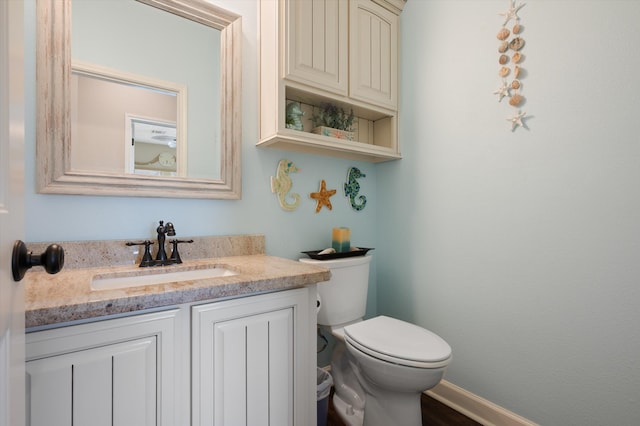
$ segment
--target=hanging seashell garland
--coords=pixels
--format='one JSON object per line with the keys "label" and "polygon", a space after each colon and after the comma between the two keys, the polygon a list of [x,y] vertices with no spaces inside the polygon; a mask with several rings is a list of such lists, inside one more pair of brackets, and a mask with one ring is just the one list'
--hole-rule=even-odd
{"label": "hanging seashell garland", "polygon": [[[498,102],[501,102],[504,97],[509,98],[508,104],[517,109],[512,116],[506,119],[511,123],[511,130],[514,131],[518,127],[523,127],[527,128],[523,120],[526,114],[519,109],[525,103],[525,97],[521,94],[522,86],[521,79],[524,75],[524,71],[520,64],[524,61],[525,57],[521,51],[525,45],[525,40],[519,35],[523,32],[524,28],[520,23],[520,18],[517,14],[526,3],[515,4],[515,0],[509,0],[509,7],[506,12],[499,14],[505,18],[501,27],[496,36],[499,41],[498,48],[499,57],[498,62],[500,66],[498,70],[498,74],[501,79],[501,83],[498,89],[493,93],[498,95]],[[513,25],[510,30],[508,27],[513,21]],[[513,69],[508,65],[513,63]]]}

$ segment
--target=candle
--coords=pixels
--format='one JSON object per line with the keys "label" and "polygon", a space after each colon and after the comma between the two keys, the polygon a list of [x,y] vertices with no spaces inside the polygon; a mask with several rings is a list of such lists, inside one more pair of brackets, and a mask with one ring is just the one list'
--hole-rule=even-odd
{"label": "candle", "polygon": [[350,251],[350,229],[345,227],[340,227],[336,228],[333,228],[332,235],[332,248],[336,250],[339,253],[346,252]]}

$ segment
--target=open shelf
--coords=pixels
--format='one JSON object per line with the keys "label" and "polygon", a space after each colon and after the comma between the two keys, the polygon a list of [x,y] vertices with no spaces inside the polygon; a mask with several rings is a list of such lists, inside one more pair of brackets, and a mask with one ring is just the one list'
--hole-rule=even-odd
{"label": "open shelf", "polygon": [[[277,129],[264,137],[256,145],[260,147],[268,147],[299,152],[345,158],[362,161],[377,162],[396,160],[401,158],[397,145],[397,115],[393,112],[382,109],[375,109],[347,99],[332,98],[291,86],[285,86],[285,100],[279,110]],[[327,101],[348,112],[353,110],[355,117],[353,128],[354,136],[353,140],[342,139],[311,133],[313,129],[311,117],[315,108]],[[302,118],[303,126],[303,131],[286,128],[286,106],[291,102],[297,102],[304,113]]]}

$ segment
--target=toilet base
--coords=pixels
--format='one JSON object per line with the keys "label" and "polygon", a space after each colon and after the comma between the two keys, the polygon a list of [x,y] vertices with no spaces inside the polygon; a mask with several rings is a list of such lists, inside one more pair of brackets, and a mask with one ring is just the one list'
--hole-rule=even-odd
{"label": "toilet base", "polygon": [[371,395],[367,395],[365,408],[363,417],[365,426],[387,426],[391,425],[398,426],[422,426],[422,417],[420,399],[420,394],[407,394],[389,393],[383,397],[379,394],[377,399]]}
{"label": "toilet base", "polygon": [[332,400],[336,413],[340,416],[341,420],[348,426],[362,426],[363,424],[364,412],[343,401],[337,394],[334,394]]}

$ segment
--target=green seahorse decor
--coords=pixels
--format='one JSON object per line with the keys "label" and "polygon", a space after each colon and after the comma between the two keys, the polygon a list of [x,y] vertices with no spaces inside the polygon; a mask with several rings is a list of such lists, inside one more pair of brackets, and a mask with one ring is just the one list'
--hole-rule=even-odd
{"label": "green seahorse decor", "polygon": [[344,183],[344,190],[345,196],[349,198],[350,206],[356,211],[360,211],[364,209],[367,201],[366,196],[362,195],[358,195],[360,189],[360,185],[356,179],[367,177],[359,169],[355,167],[351,167],[348,172],[347,177],[347,182]]}

